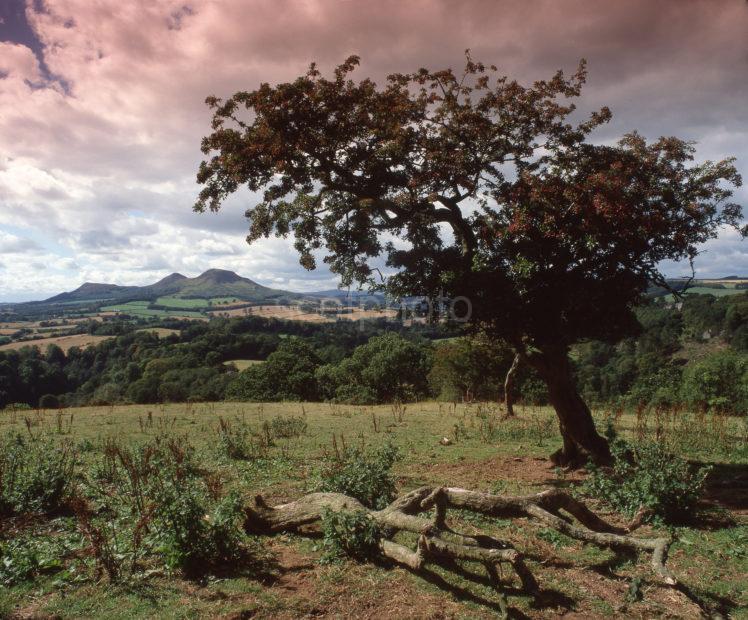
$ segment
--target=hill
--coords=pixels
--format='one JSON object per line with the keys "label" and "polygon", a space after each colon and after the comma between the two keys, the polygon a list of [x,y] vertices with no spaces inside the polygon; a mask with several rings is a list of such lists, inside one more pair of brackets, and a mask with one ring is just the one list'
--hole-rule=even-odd
{"label": "hill", "polygon": [[166,295],[188,298],[207,299],[217,297],[233,297],[238,300],[252,302],[275,300],[280,298],[297,299],[304,297],[300,294],[266,287],[239,275],[232,271],[217,269],[211,269],[196,277],[191,279],[179,273],[173,273],[153,284],[145,286],[125,286],[103,283],[85,283],[73,291],[62,293],[40,302],[29,302],[39,304],[68,304],[82,302],[145,300],[153,300]]}

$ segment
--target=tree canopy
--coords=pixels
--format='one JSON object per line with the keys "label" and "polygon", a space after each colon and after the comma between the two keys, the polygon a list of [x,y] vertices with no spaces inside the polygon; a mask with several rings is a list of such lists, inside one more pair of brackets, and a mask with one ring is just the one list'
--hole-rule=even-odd
{"label": "tree canopy", "polygon": [[[693,260],[701,243],[716,236],[721,226],[740,226],[741,208],[728,200],[741,181],[732,159],[694,163],[694,144],[671,136],[649,143],[635,131],[611,145],[588,143],[588,135],[612,116],[606,107],[575,123],[575,103],[587,76],[584,60],[569,78],[561,71],[528,87],[501,75],[496,68],[473,60],[468,53],[464,72],[422,70],[389,76],[382,88],[369,79],[355,81],[350,77],[360,60],[354,55],[337,67],[329,80],[314,66],[295,81],[238,93],[225,100],[210,96],[206,101],[213,110],[212,133],[203,139],[202,150],[208,157],[197,172],[202,188],[194,209],[218,211],[226,197],[243,186],[263,195],[247,212],[250,224],[248,240],[293,234],[304,267],[315,268],[317,253],[344,282],[385,287],[396,294],[462,297],[469,299],[475,324],[510,343],[545,379],[569,441],[564,452],[607,453],[602,439],[596,434],[586,407],[574,394],[566,357],[568,346],[582,339],[616,340],[637,330],[634,309],[651,283],[665,283],[658,266],[662,260]],[[382,279],[376,266],[383,255],[393,275]],[[583,411],[586,422],[573,415],[564,422],[560,409]]]}

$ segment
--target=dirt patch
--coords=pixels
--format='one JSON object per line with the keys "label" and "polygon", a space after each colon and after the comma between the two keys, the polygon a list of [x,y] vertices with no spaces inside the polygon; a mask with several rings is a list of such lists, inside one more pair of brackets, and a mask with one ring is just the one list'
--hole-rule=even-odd
{"label": "dirt patch", "polygon": [[521,483],[525,486],[535,486],[542,487],[557,486],[560,482],[581,482],[587,474],[582,470],[562,473],[560,478],[558,470],[549,459],[542,457],[510,457],[502,456],[483,460],[446,463],[438,463],[409,466],[405,479],[416,479],[435,484],[442,484],[482,491],[490,491],[498,480]]}
{"label": "dirt patch", "polygon": [[[224,616],[224,620],[238,620],[244,618],[272,618],[276,620],[289,620],[299,618],[355,618],[359,619],[392,618],[441,619],[464,617],[464,606],[451,599],[447,592],[442,595],[425,592],[408,572],[397,568],[391,570],[352,563],[328,567],[320,566],[315,555],[301,552],[291,543],[274,540],[269,545],[278,563],[278,578],[266,591],[275,600],[275,608],[272,612],[263,610],[236,611]],[[489,611],[478,610],[469,617],[480,618],[496,617]]]}

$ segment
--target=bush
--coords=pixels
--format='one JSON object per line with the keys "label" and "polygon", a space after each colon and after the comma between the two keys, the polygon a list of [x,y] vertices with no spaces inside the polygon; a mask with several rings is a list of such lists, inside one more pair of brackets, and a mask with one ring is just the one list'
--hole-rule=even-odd
{"label": "bush", "polygon": [[289,400],[300,401],[310,401],[318,399],[317,384],[314,374],[321,361],[310,344],[298,338],[289,338],[280,343],[276,351],[270,355],[264,363],[251,366],[240,373],[227,387],[226,397],[235,400],[262,402]]}
{"label": "bush", "polygon": [[278,438],[292,438],[299,437],[307,433],[307,422],[302,416],[275,416],[270,422],[270,430],[273,437]]}
{"label": "bush", "polygon": [[65,443],[58,445],[51,441],[38,439],[26,439],[19,435],[7,439],[0,447],[0,514],[51,513],[60,511],[71,495],[77,454],[71,444]]}
{"label": "bush", "polygon": [[239,524],[243,516],[242,503],[239,494],[231,494],[211,505],[206,489],[195,479],[186,479],[179,481],[169,481],[162,485],[155,497],[156,503],[155,526],[167,567],[181,569],[187,576],[195,576],[225,566],[236,565],[243,557],[243,543]]}
{"label": "bush", "polygon": [[683,377],[682,395],[685,401],[691,405],[703,409],[709,409],[721,412],[745,414],[748,409],[748,356],[735,353],[731,351],[723,351],[711,355],[693,364],[686,367]]}
{"label": "bush", "polygon": [[432,362],[432,353],[429,345],[409,340],[395,333],[387,333],[380,336],[373,336],[366,344],[356,347],[352,355],[339,363],[322,366],[317,370],[316,379],[323,396],[341,402],[351,402],[357,404],[368,404],[376,402],[410,401],[428,395],[429,387],[427,378]]}
{"label": "bush", "polygon": [[371,560],[379,555],[379,542],[381,535],[379,526],[367,512],[362,510],[354,511],[333,511],[325,508],[322,513],[323,554],[319,561],[326,564],[336,562],[345,557],[349,557],[362,562]]}
{"label": "bush", "polygon": [[342,493],[355,498],[369,508],[382,509],[394,500],[396,491],[394,478],[391,471],[393,465],[399,458],[399,450],[393,445],[388,443],[375,450],[364,451],[357,448],[347,450],[340,458],[334,459],[326,465],[320,473],[317,490],[321,491]]}
{"label": "bush", "polygon": [[611,443],[613,465],[610,471],[589,464],[590,476],[583,486],[583,490],[593,496],[602,499],[624,514],[632,516],[642,507],[649,511],[649,520],[661,523],[671,523],[690,518],[702,494],[705,480],[710,468],[706,467],[693,467],[685,460],[672,454],[660,444],[648,442],[631,445],[621,439],[614,439]]}
{"label": "bush", "polygon": [[222,497],[220,480],[202,470],[198,465],[193,447],[186,439],[160,434],[154,440],[139,446],[127,447],[109,439],[103,446],[103,459],[97,472],[91,473],[98,483],[91,488],[95,493],[104,483],[108,492],[97,503],[95,511],[87,502],[80,501],[76,511],[80,528],[89,540],[98,566],[114,580],[135,569],[137,562],[148,553],[158,553],[168,568],[181,570],[186,576],[193,577],[218,570],[239,569],[250,555],[240,525],[243,515],[241,499],[237,493]]}
{"label": "bush", "polygon": [[235,426],[229,421],[219,416],[219,423],[217,431],[219,441],[220,451],[228,458],[234,460],[248,460],[252,458],[254,453],[251,431],[248,425],[243,422]]}
{"label": "bush", "polygon": [[40,409],[56,409],[60,407],[60,403],[58,397],[54,395],[50,394],[45,394],[40,397],[39,404]]}
{"label": "bush", "polygon": [[63,569],[63,562],[61,558],[66,551],[63,545],[51,538],[35,538],[31,536],[24,535],[5,541],[0,541],[0,584],[7,588],[31,579],[37,575],[44,573],[53,573]]}

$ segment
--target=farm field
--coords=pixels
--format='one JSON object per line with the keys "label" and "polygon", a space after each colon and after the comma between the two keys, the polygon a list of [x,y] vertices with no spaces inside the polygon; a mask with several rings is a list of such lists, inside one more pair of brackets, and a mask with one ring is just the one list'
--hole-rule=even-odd
{"label": "farm field", "polygon": [[[427,402],[403,406],[348,406],[318,403],[210,403],[98,407],[58,410],[0,412],[0,435],[42,436],[80,446],[81,471],[86,477],[99,470],[104,445],[139,445],[171,437],[195,447],[200,466],[220,482],[224,490],[236,490],[246,502],[259,493],[272,505],[291,501],[314,489],[317,471],[331,454],[354,446],[395,444],[403,458],[394,465],[398,492],[426,485],[447,485],[514,496],[552,488],[576,488],[585,473],[566,473],[552,466],[546,456],[560,444],[554,414],[547,408],[518,407],[518,419],[501,421],[496,405]],[[255,539],[270,556],[260,576],[228,574],[193,581],[163,570],[151,570],[130,582],[112,585],[103,580],[54,567],[31,583],[0,589],[0,615],[22,617],[297,618],[302,617],[493,618],[499,609],[497,595],[474,565],[458,571],[432,565],[421,574],[379,563],[319,564],[319,540],[290,534]],[[744,588],[748,565],[748,435],[745,419],[681,415],[679,419],[621,415],[614,419],[617,430],[625,436],[660,437],[678,453],[712,465],[705,506],[711,510],[671,532],[675,539],[667,566],[689,587],[736,618],[748,618],[748,594]],[[523,519],[509,522],[456,511],[450,513],[450,526],[459,531],[488,533],[508,540],[525,555],[542,588],[534,599],[518,590],[509,574],[508,601],[516,617],[551,618],[565,615],[582,618],[627,617],[699,617],[698,608],[680,592],[661,586],[653,578],[646,559],[619,555],[571,539]],[[279,417],[303,420],[305,430],[297,436],[277,439],[250,460],[229,460],[220,451],[220,427],[226,425],[260,434]],[[43,531],[71,528],[63,516],[54,523],[5,524],[1,527]],[[624,520],[597,501],[590,504],[614,524]],[[667,530],[643,526],[637,536],[668,535]],[[84,551],[72,552],[68,560],[80,570]],[[595,412],[601,424],[607,412]]]}
{"label": "farm field", "polygon": [[153,328],[145,328],[135,330],[141,332],[148,332],[156,335],[160,338],[165,338],[172,335],[177,335],[177,336],[181,333],[180,330],[167,328],[162,328],[157,327]]}
{"label": "farm field", "polygon": [[687,294],[697,294],[714,295],[715,297],[719,297],[744,293],[746,289],[738,289],[733,286],[732,287],[724,288],[712,288],[704,286],[695,286],[688,289]]}
{"label": "farm field", "polygon": [[353,320],[384,318],[393,318],[397,315],[396,311],[391,309],[381,310],[366,310],[362,308],[354,308],[349,312],[319,314],[315,312],[305,312],[298,306],[285,306],[265,305],[233,309],[211,311],[210,314],[218,316],[256,316],[286,320],[314,322],[320,323],[327,322],[333,322],[338,319]]}
{"label": "farm field", "polygon": [[141,317],[163,317],[186,318],[194,319],[195,318],[206,318],[201,312],[186,310],[175,310],[153,309],[149,308],[150,302],[144,301],[135,301],[122,304],[107,306],[101,308],[102,312],[128,314]]}
{"label": "farm field", "polygon": [[185,298],[170,296],[158,298],[154,304],[164,306],[168,308],[187,309],[204,309],[213,306],[228,306],[239,303],[246,303],[234,297],[220,297],[207,299],[201,298]]}
{"label": "farm field", "polygon": [[0,350],[18,350],[26,346],[37,346],[43,353],[48,345],[54,344],[60,347],[63,351],[67,352],[70,348],[75,347],[84,348],[90,345],[96,344],[110,337],[85,334],[76,334],[74,335],[66,335],[54,337],[12,342],[4,345],[0,345]]}
{"label": "farm field", "polygon": [[238,371],[242,371],[251,366],[264,363],[262,360],[242,359],[237,359],[233,360],[228,360],[224,362],[224,365],[232,365],[237,368]]}

